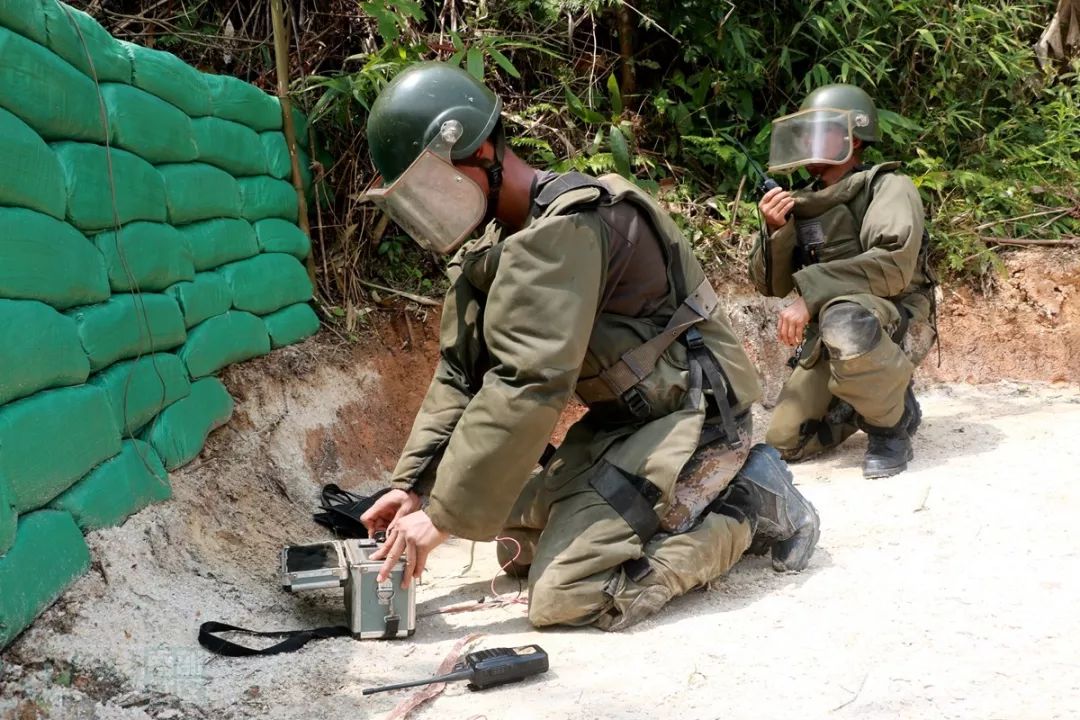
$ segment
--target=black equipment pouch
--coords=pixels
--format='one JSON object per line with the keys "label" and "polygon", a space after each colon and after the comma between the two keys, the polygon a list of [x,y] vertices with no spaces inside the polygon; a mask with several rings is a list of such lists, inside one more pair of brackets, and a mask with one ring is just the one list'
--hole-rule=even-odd
{"label": "black equipment pouch", "polygon": [[361,521],[361,517],[380,497],[389,492],[390,488],[383,489],[370,496],[362,496],[342,489],[335,484],[331,483],[324,486],[321,496],[321,512],[315,513],[312,518],[318,523],[332,530],[337,537],[362,539],[368,537],[367,531]]}

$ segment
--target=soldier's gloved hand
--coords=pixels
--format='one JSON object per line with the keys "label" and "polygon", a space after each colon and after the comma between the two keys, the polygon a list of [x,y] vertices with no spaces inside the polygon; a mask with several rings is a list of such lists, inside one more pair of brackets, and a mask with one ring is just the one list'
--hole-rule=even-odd
{"label": "soldier's gloved hand", "polygon": [[810,320],[810,314],[804,299],[800,296],[793,303],[782,310],[779,316],[778,331],[778,340],[790,346],[796,346],[802,342],[805,328]]}
{"label": "soldier's gloved hand", "polygon": [[372,560],[386,559],[378,575],[378,582],[384,582],[403,553],[406,557],[407,571],[403,578],[402,589],[407,589],[412,580],[420,578],[430,552],[450,536],[436,527],[425,511],[417,511],[399,518],[389,528],[386,542],[370,556]]}
{"label": "soldier's gloved hand", "polygon": [[788,221],[787,216],[794,210],[795,200],[787,190],[778,187],[770,190],[764,195],[759,203],[760,210],[770,233],[774,232],[784,226]]}
{"label": "soldier's gloved hand", "polygon": [[421,505],[421,498],[416,492],[394,489],[381,496],[360,518],[367,531],[369,537],[373,537],[376,532],[387,530],[395,521],[404,516],[417,511]]}

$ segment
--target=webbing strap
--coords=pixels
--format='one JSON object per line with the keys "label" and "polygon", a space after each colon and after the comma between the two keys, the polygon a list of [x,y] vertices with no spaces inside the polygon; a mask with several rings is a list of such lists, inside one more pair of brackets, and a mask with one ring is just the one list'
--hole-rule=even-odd
{"label": "webbing strap", "polygon": [[712,391],[712,400],[721,418],[721,422],[728,446],[734,449],[740,447],[742,443],[735,420],[732,406],[735,401],[729,382],[721,365],[711,351],[705,345],[703,339],[695,327],[688,334],[688,352],[692,369],[691,380],[701,383],[702,378]]}
{"label": "webbing strap", "polygon": [[643,478],[632,478],[615,465],[601,460],[600,468],[589,480],[591,486],[627,523],[644,544],[652,538],[660,527],[660,520],[654,509],[654,505],[660,496],[660,490],[654,484]]}
{"label": "webbing strap", "polygon": [[691,327],[709,318],[719,303],[719,298],[706,278],[680,305],[660,334],[623,354],[617,362],[594,378],[580,382],[577,387],[578,393],[586,403],[609,401],[622,398],[624,394],[648,376],[655,368],[663,353]]}
{"label": "webbing strap", "polygon": [[[304,630],[276,631],[263,632],[250,630],[218,622],[204,622],[199,629],[198,642],[209,651],[223,656],[236,657],[264,656],[295,652],[312,640],[342,637],[349,637],[352,633],[347,626],[333,626]],[[283,641],[263,649],[250,648],[216,636],[222,632],[233,632],[262,637],[285,638]]]}

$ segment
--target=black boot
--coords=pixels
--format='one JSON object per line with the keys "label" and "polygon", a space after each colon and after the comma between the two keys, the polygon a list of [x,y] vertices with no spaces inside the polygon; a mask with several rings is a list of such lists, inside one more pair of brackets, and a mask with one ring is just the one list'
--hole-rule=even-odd
{"label": "black boot", "polygon": [[[913,418],[911,409],[906,406],[904,414],[895,426],[887,428],[868,424],[860,417],[857,424],[868,436],[868,445],[863,464],[863,475],[867,478],[883,478],[898,474],[907,469],[907,463],[914,457],[909,430]],[[913,427],[918,428],[919,420],[915,419]]]}
{"label": "black boot", "polygon": [[794,487],[792,475],[776,449],[766,444],[758,444],[751,449],[747,460],[727,490],[710,506],[710,510],[750,522],[754,534],[750,552],[771,550],[773,568],[778,572],[799,571],[807,566],[818,541],[820,522],[814,506]]}

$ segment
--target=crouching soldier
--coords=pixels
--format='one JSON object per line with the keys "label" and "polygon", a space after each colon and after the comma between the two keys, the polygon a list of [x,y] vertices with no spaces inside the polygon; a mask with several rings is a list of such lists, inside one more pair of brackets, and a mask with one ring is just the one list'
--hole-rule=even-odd
{"label": "crouching soldier", "polygon": [[795,289],[797,298],[779,314],[778,340],[796,348],[793,372],[780,393],[766,438],[788,461],[805,458],[837,445],[860,428],[870,437],[862,469],[865,477],[886,477],[902,472],[913,456],[911,439],[922,417],[911,384],[914,368],[931,346],[935,334],[928,321],[933,301],[932,277],[925,263],[924,209],[916,187],[895,162],[868,167],[861,165],[862,150],[881,139],[874,101],[861,88],[833,84],[810,93],[797,113],[773,121],[769,169],[778,173],[804,167],[815,180],[809,187],[792,193],[776,187],[761,198],[760,207],[767,229],[752,249],[749,272],[760,293],[782,298]]}
{"label": "crouching soldier", "polygon": [[[716,295],[678,227],[651,197],[620,176],[559,175],[532,169],[508,148],[500,119],[501,102],[491,91],[457,67],[426,62],[403,71],[377,98],[367,123],[370,153],[383,182],[367,194],[423,247],[452,257],[442,318],[440,361],[396,468],[391,489],[362,518],[370,531],[387,530],[384,573],[404,553],[415,579],[425,567],[429,553],[451,535],[485,542],[502,536],[498,554],[510,573],[529,577],[529,618],[536,626],[593,624],[612,631],[637,623],[677,596],[723,575],[755,542],[781,571],[804,569],[818,540],[818,515],[793,485],[785,464],[772,447],[750,447],[750,406],[761,394],[755,372],[719,306]],[[547,446],[552,430],[575,391],[590,408],[557,450]]]}

